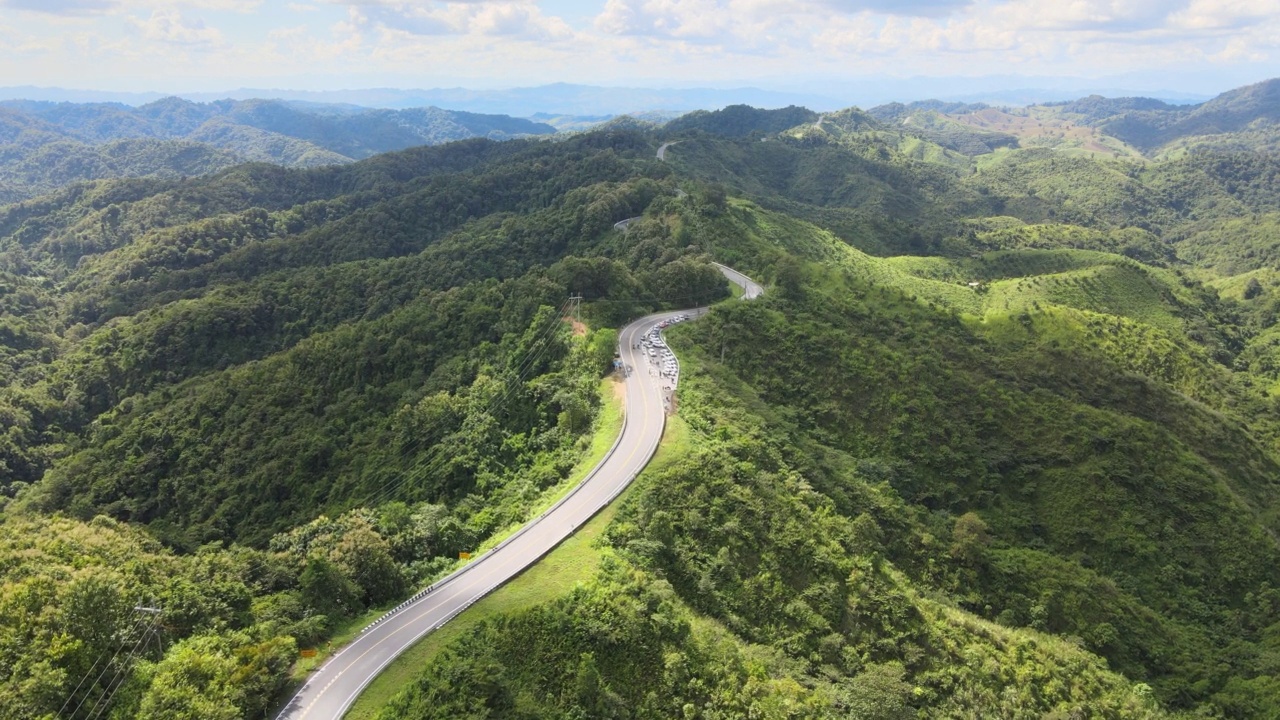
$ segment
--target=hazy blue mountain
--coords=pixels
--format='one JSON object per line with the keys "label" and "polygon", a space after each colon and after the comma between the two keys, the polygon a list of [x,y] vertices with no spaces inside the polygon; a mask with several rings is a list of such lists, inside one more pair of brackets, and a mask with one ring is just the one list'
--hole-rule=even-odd
{"label": "hazy blue mountain", "polygon": [[[818,93],[787,92],[748,87],[729,89],[701,88],[621,88],[558,83],[545,86],[491,90],[458,88],[414,89],[378,88],[326,91],[304,91],[281,89],[242,89],[214,92],[178,92],[183,99],[206,103],[229,99],[243,101],[267,98],[280,100],[299,107],[408,109],[435,106],[460,111],[528,117],[540,113],[559,115],[612,116],[658,110],[686,112],[698,109],[716,109],[735,104],[747,104],[764,108],[778,108],[790,105],[802,105],[820,110],[835,110],[849,102]],[[165,99],[165,95],[153,93],[113,93],[28,87],[0,88],[0,99],[19,98],[58,102],[113,102],[142,105]]]}
{"label": "hazy blue mountain", "polygon": [[[1080,117],[1082,121],[1100,128],[1105,132],[1145,151],[1150,151],[1174,144],[1183,144],[1198,138],[1211,138],[1241,132],[1266,135],[1280,132],[1280,79],[1273,79],[1225,92],[1202,104],[1189,106],[1178,106],[1147,98],[1127,98],[1109,99],[1094,96],[1063,105],[1062,110]],[[1252,142],[1251,146],[1258,147],[1260,143]]]}
{"label": "hazy blue mountain", "polygon": [[621,122],[626,123],[640,122],[655,126],[661,126],[685,114],[680,111],[652,110],[648,111],[631,112],[620,115],[581,115],[542,113],[536,113],[528,119],[551,125],[561,131],[580,131],[611,123]]}
{"label": "hazy blue mountain", "polygon": [[115,102],[78,103],[24,100],[0,102],[0,203],[26,198],[73,182],[114,177],[156,176],[177,177],[201,174],[246,161],[268,162],[289,167],[308,167],[344,163],[385,152],[476,137],[500,139],[557,132],[552,125],[519,118],[446,110],[433,107],[389,110],[271,100],[220,100],[204,104],[169,96],[137,107]]}

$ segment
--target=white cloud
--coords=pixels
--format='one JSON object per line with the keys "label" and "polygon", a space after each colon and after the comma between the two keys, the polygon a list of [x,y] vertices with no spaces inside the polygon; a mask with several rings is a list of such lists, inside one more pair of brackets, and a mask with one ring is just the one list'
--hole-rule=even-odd
{"label": "white cloud", "polygon": [[70,16],[100,13],[111,9],[116,6],[115,0],[0,0],[0,8],[5,8],[43,13],[51,15],[66,15]]}
{"label": "white cloud", "polygon": [[348,0],[340,3],[348,5],[361,22],[371,22],[389,31],[422,36],[476,35],[497,36],[535,41],[563,40],[573,36],[573,29],[560,18],[545,15],[532,0],[474,0],[470,2],[406,2],[399,0],[362,0],[354,3]]}
{"label": "white cloud", "polygon": [[1162,26],[1170,14],[1186,4],[1188,0],[1064,0],[1060,2],[1045,2],[1037,0],[1015,0],[1006,4],[981,6],[977,11],[996,21],[1026,30],[1133,32]]}
{"label": "white cloud", "polygon": [[1194,0],[1189,6],[1171,15],[1170,23],[1173,27],[1194,30],[1236,30],[1250,25],[1280,17],[1280,0]]}
{"label": "white cloud", "polygon": [[0,8],[6,8],[64,17],[86,16],[142,10],[193,8],[222,11],[251,12],[263,5],[264,0],[0,0]]}
{"label": "white cloud", "polygon": [[361,23],[349,17],[347,21],[335,23],[331,28],[330,38],[317,36],[307,24],[273,29],[268,34],[268,43],[265,53],[276,67],[300,65],[314,67],[356,58],[362,55],[365,42],[364,30]]}
{"label": "white cloud", "polygon": [[724,37],[734,24],[735,10],[743,9],[733,7],[733,3],[720,0],[608,0],[603,11],[595,20],[595,27],[603,32],[614,35],[652,36],[689,39],[732,39]]}
{"label": "white cloud", "polygon": [[[395,82],[430,77],[463,84],[471,77],[504,83],[566,81],[630,83],[658,77],[685,82],[712,81],[750,82],[755,78],[800,75],[850,76],[874,74],[910,75],[1001,74],[1109,75],[1151,69],[1270,64],[1280,76],[1280,0],[591,0],[593,14],[575,15],[571,25],[537,0],[287,0],[292,27],[262,27],[274,14],[261,12],[263,0],[0,0],[0,11],[21,10],[21,34],[0,45],[0,72],[53,84],[77,84],[86,66],[106,77],[150,78],[168,85],[174,72],[244,78],[296,76],[337,84]],[[224,24],[216,13],[241,12],[246,16]],[[137,31],[121,39],[118,27],[123,23]]]}
{"label": "white cloud", "polygon": [[228,44],[223,35],[218,29],[206,25],[203,20],[184,17],[177,9],[156,9],[147,20],[134,19],[133,22],[146,40],[177,46],[189,50],[209,51],[228,48]]}
{"label": "white cloud", "polygon": [[865,11],[891,15],[936,17],[947,15],[973,4],[974,0],[819,0],[820,4],[832,11],[842,13],[851,13]]}
{"label": "white cloud", "polygon": [[187,8],[244,13],[250,13],[255,11],[263,5],[264,0],[120,0],[135,5],[145,7],[182,9]]}

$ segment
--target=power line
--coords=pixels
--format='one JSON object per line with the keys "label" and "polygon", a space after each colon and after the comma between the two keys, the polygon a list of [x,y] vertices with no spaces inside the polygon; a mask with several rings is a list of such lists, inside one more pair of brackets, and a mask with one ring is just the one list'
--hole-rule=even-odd
{"label": "power line", "polygon": [[[124,649],[124,643],[121,643],[104,668],[89,686],[90,690],[86,690],[86,694],[69,715],[74,717],[89,696],[92,688],[96,687],[110,666]],[[109,651],[104,649],[99,655],[93,664],[80,681],[59,710],[59,716],[71,701],[89,676]],[[134,619],[131,629],[135,631],[143,624],[143,617],[137,615]]]}
{"label": "power line", "polygon": [[[99,706],[104,698],[110,699],[107,691],[128,665],[129,661],[133,658],[141,644],[159,623],[160,615],[158,611],[153,613],[146,613],[135,618],[133,628],[142,627],[145,616],[150,615],[150,620],[148,621],[141,637],[136,640],[125,661],[112,675],[111,680],[103,688],[102,693],[90,710],[90,717]],[[93,688],[97,687],[125,648],[126,644],[122,643],[90,686],[90,689],[71,712],[69,717],[75,717],[88,699],[93,694]],[[70,696],[67,701],[59,711],[59,715],[72,698]],[[96,660],[93,667],[97,666]],[[149,611],[155,608],[148,608]],[[110,695],[114,695],[113,691]]]}
{"label": "power line", "polygon": [[109,692],[105,693],[91,709],[87,720],[95,720],[99,715],[110,707],[111,702],[128,679],[128,671],[131,667],[132,662],[151,634],[158,627],[160,616],[156,614],[138,641],[131,650],[130,654],[120,666],[106,687]]}

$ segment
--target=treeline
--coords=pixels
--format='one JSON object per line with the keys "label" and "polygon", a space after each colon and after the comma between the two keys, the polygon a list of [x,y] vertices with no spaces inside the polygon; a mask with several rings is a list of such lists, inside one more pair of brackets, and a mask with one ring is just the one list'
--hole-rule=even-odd
{"label": "treeline", "polygon": [[[977,162],[846,113],[829,127],[747,142],[694,132],[657,163],[655,136],[618,127],[553,143],[469,141],[303,172],[250,164],[194,180],[139,179],[82,185],[0,210],[0,470],[6,498],[0,624],[5,702],[23,717],[86,716],[107,695],[121,717],[259,717],[282,687],[293,654],[450,569],[458,556],[526,518],[581,458],[620,324],[649,310],[710,304],[728,295],[713,258],[772,285],[764,301],[726,304],[670,335],[685,368],[678,408],[693,437],[685,455],[636,488],[607,533],[606,572],[562,601],[488,626],[445,655],[387,712],[407,716],[495,712],[533,716],[719,715],[1158,716],[1161,708],[1220,716],[1267,716],[1277,705],[1272,668],[1278,617],[1275,460],[1276,293],[1261,269],[1233,300],[1193,263],[1226,264],[1215,237],[1250,250],[1243,262],[1265,266],[1267,239],[1237,224],[1274,211],[1275,164],[1266,158],[1198,155],[1144,166],[1026,150]],[[584,295],[583,327],[561,321],[569,295]],[[773,118],[724,113],[732,128]],[[158,620],[134,607],[164,607]]]}
{"label": "treeline", "polygon": [[[980,328],[976,333],[946,314],[936,315],[888,292],[855,287],[833,292],[826,292],[725,308],[683,334],[697,334],[683,349],[723,360],[744,381],[802,434],[857,461],[844,475],[806,478],[852,520],[868,506],[850,495],[848,471],[881,480],[917,514],[918,534],[889,552],[891,560],[918,581],[956,593],[965,607],[1009,625],[1029,626],[1075,637],[1127,675],[1153,684],[1160,698],[1174,707],[1207,703],[1231,714],[1241,707],[1276,708],[1276,696],[1257,660],[1280,617],[1274,602],[1278,549],[1264,515],[1276,505],[1275,462],[1244,430],[1217,421],[1166,385],[1129,379],[1128,364],[1093,350],[1090,343],[1062,343],[1064,327],[1029,319],[1031,344]],[[723,542],[695,537],[666,558],[688,581],[690,603],[728,618],[778,603],[734,592],[722,600],[688,572],[713,566],[698,556]],[[937,554],[924,538],[961,534],[963,519],[984,549],[956,551],[966,561],[956,568],[937,567]],[[775,628],[777,621],[743,619],[748,628]],[[684,514],[685,521],[716,516],[707,508]],[[721,524],[698,520],[696,527],[710,533]],[[758,569],[738,569],[742,577],[759,577]],[[803,445],[790,435],[779,449]],[[654,504],[666,509],[678,493]],[[760,537],[745,527],[742,538]],[[812,573],[802,565],[788,572]]]}
{"label": "treeline", "polygon": [[262,162],[287,167],[310,168],[349,163],[375,154],[478,137],[496,139],[555,134],[554,127],[525,119],[427,108],[400,110],[372,109],[325,111],[273,100],[226,101],[199,103],[169,98],[136,108],[113,104],[6,101],[0,109],[0,205],[17,202],[58,190],[70,184],[106,179],[138,177],[184,178],[210,174],[246,162]]}
{"label": "treeline", "polygon": [[[471,143],[302,174],[253,165],[194,182],[135,181],[86,186],[9,210],[4,222],[3,344],[6,385],[0,393],[6,573],[0,610],[0,643],[9,658],[0,703],[19,717],[87,717],[106,708],[119,717],[258,717],[278,701],[299,649],[320,645],[371,607],[385,606],[455,567],[458,557],[523,521],[563,485],[583,454],[599,408],[599,378],[610,369],[617,338],[610,326],[657,308],[709,303],[728,295],[725,282],[698,246],[684,241],[661,218],[647,219],[625,238],[612,223],[640,213],[672,189],[654,169],[638,135],[584,138],[561,145]],[[563,321],[569,294],[585,295],[581,327]]]}
{"label": "treeline", "polygon": [[[897,489],[912,464],[873,453],[853,454],[835,444],[837,422],[815,428],[809,417],[837,411],[840,383],[901,393],[900,386],[873,375],[855,382],[826,373],[811,361],[808,342],[850,362],[861,350],[847,349],[852,336],[821,325],[810,312],[837,317],[850,310],[848,297],[732,304],[713,309],[710,319],[670,333],[682,356],[681,416],[689,428],[688,454],[641,479],[608,529],[603,569],[595,582],[554,603],[492,621],[446,648],[411,686],[386,707],[380,717],[436,718],[490,712],[522,717],[971,717],[1164,716],[1150,688],[1117,675],[1078,644],[1031,632],[979,620],[929,597],[936,592],[964,594],[971,568],[989,562],[1001,542],[979,514],[931,511]],[[801,392],[781,404],[753,372],[749,386],[736,371],[758,353],[773,372],[786,374],[783,363],[818,372],[808,385],[825,388],[823,399]],[[886,296],[883,307],[847,321],[864,329],[879,311],[893,316],[910,305]],[[905,354],[857,363],[863,373],[904,362]]]}
{"label": "treeline", "polygon": [[[1106,260],[1127,274],[1105,282],[1150,285],[1188,324],[1173,329],[1051,302],[971,318],[894,285],[900,275],[852,273],[802,225],[734,202],[685,210],[660,200],[672,223],[775,287],[763,301],[718,306],[707,318],[669,333],[683,364],[679,411],[693,434],[683,458],[641,481],[607,531],[606,569],[593,585],[528,613],[499,618],[446,649],[382,717],[441,717],[476,708],[542,717],[734,716],[897,717],[1048,716],[1157,717],[1165,713],[1262,718],[1280,709],[1280,687],[1273,681],[1277,605],[1276,472],[1266,419],[1274,408],[1231,363],[1235,332],[1256,332],[1230,303],[1195,281],[1115,255],[1014,249],[962,261],[898,263],[914,272],[962,285],[969,277],[1037,279]],[[979,235],[1005,247],[1141,247],[1143,256],[1178,265],[1145,231],[1017,226]],[[654,607],[635,618],[611,607]],[[810,264],[780,252],[780,246],[815,258]]]}

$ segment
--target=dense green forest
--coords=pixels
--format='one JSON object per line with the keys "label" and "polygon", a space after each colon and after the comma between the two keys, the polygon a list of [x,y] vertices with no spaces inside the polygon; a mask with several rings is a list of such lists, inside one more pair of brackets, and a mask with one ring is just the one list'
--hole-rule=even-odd
{"label": "dense green forest", "polygon": [[[12,718],[251,718],[268,716],[297,677],[299,649],[325,647],[533,515],[565,489],[606,424],[601,387],[622,323],[651,310],[715,303],[708,316],[669,332],[683,369],[672,439],[616,507],[592,552],[600,569],[573,590],[523,611],[493,617],[442,649],[382,711],[382,717],[1197,717],[1250,718],[1280,714],[1280,289],[1273,228],[1280,205],[1280,161],[1266,151],[1212,148],[1165,156],[1078,154],[1013,144],[996,130],[968,131],[947,117],[991,109],[937,105],[863,113],[729,108],[658,128],[624,122],[555,141],[471,139],[308,170],[241,164],[197,178],[132,178],[80,184],[0,208],[0,658],[0,704]],[[735,302],[710,260],[732,265],[771,285],[763,300]],[[1080,102],[1076,115],[1176,112],[1150,104]],[[891,121],[929,112],[932,124],[897,129]],[[580,322],[566,322],[566,299],[584,295]]]}
{"label": "dense green forest", "polygon": [[135,107],[114,103],[59,103],[17,100],[0,102],[0,203],[10,203],[46,193],[75,182],[100,179],[149,176],[175,178],[203,175],[249,161],[266,162],[290,167],[316,167],[366,158],[378,153],[478,137],[497,139],[556,133],[551,125],[521,118],[444,110],[434,107],[394,110],[319,105],[271,100],[224,101],[197,103],[173,97]]}

